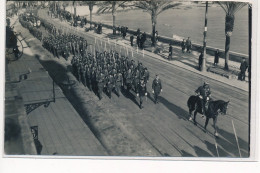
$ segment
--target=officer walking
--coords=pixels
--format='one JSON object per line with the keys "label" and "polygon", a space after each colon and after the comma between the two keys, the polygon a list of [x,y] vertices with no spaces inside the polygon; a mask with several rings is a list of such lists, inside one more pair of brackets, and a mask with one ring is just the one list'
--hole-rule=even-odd
{"label": "officer walking", "polygon": [[156,77],[153,81],[152,86],[153,91],[152,91],[154,95],[154,98],[155,104],[160,102],[158,102],[158,97],[161,91],[162,92],[163,91],[162,88],[161,80],[159,79],[159,75],[156,75]]}
{"label": "officer walking", "polygon": [[146,96],[147,96],[147,92],[146,83],[145,83],[143,78],[141,78],[137,88],[137,97],[141,98],[140,99],[140,105],[139,106],[141,110],[143,107],[142,105],[143,101],[143,97]]}

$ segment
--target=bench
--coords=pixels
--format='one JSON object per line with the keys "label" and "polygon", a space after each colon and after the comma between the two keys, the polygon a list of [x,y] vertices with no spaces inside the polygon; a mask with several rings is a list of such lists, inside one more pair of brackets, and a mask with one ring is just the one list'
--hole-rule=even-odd
{"label": "bench", "polygon": [[228,71],[227,71],[220,67],[218,67],[212,66],[208,68],[207,71],[210,72],[223,76],[229,79],[232,78],[233,78],[237,79],[240,72],[239,70],[235,69],[231,69]]}

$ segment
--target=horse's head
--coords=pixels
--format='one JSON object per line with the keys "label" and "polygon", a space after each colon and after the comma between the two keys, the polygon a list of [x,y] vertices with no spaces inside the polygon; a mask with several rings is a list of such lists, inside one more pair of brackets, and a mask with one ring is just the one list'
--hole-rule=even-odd
{"label": "horse's head", "polygon": [[224,102],[221,104],[219,110],[220,108],[220,113],[226,115],[228,107],[228,105],[229,101],[225,102]]}

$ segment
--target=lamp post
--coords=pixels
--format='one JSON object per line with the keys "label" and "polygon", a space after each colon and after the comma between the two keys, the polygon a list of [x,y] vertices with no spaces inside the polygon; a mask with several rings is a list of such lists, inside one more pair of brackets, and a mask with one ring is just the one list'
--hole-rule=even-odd
{"label": "lamp post", "polygon": [[207,28],[207,20],[208,6],[208,1],[206,1],[206,5],[205,18],[204,32],[203,45],[203,58],[202,62],[201,71],[204,72],[206,71],[206,42]]}

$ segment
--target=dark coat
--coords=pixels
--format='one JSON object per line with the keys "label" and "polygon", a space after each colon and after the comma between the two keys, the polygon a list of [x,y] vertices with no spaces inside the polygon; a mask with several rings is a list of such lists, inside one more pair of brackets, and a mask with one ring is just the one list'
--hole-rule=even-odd
{"label": "dark coat", "polygon": [[160,79],[156,80],[158,79],[154,79],[152,84],[152,88],[156,94],[159,94],[161,91],[162,87],[161,80]]}
{"label": "dark coat", "polygon": [[245,61],[243,62],[241,62],[240,68],[241,72],[245,72],[247,70],[248,66],[247,62]]}
{"label": "dark coat", "polygon": [[211,93],[210,89],[211,88],[207,87],[200,86],[195,92],[199,94],[204,98],[202,99],[206,99],[206,97],[208,97]]}
{"label": "dark coat", "polygon": [[145,83],[141,84],[142,83],[138,83],[137,92],[140,96],[145,96],[146,91],[147,93],[147,88]]}
{"label": "dark coat", "polygon": [[219,63],[219,55],[220,53],[216,51],[215,54],[214,64],[215,63]]}

